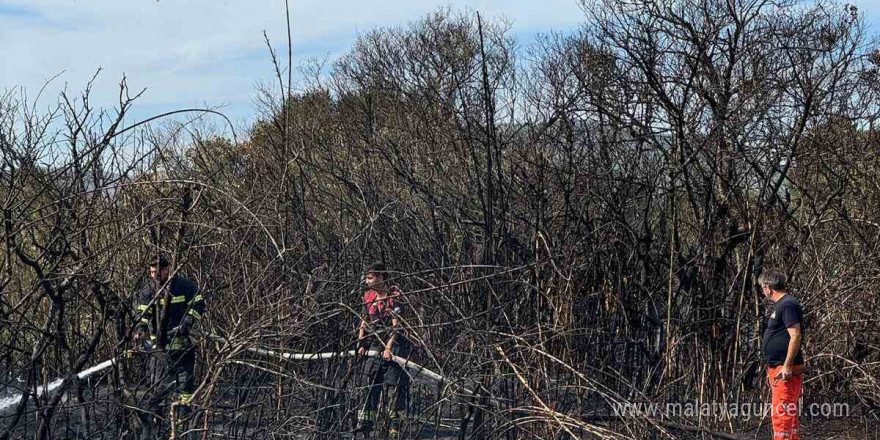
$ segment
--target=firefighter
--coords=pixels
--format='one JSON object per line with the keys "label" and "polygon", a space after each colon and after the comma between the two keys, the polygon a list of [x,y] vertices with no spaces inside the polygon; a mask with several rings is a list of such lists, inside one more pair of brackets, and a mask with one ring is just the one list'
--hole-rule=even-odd
{"label": "firefighter", "polygon": [[354,432],[362,434],[366,439],[373,429],[381,394],[386,387],[386,396],[393,396],[394,401],[390,413],[389,433],[392,440],[398,439],[401,422],[406,413],[411,378],[401,365],[393,360],[393,356],[407,358],[411,350],[411,344],[402,328],[400,316],[404,311],[406,303],[399,289],[387,285],[388,274],[384,264],[375,262],[366,271],[365,279],[368,289],[363,297],[365,315],[359,329],[359,355],[363,356],[368,348],[382,354],[379,358],[371,357],[366,358],[364,371],[370,380],[369,392],[365,403],[358,415],[358,426]]}
{"label": "firefighter", "polygon": [[[176,274],[172,277],[169,261],[163,256],[158,256],[149,263],[149,271],[152,282],[137,294],[136,317],[139,317],[134,335],[135,342],[150,352],[149,363],[151,390],[149,402],[149,410],[157,414],[161,413],[161,406],[169,396],[176,400],[173,407],[180,409],[177,416],[183,416],[187,411],[187,405],[195,388],[195,375],[196,351],[190,336],[191,330],[205,312],[205,303],[195,284],[184,277]],[[152,436],[153,421],[151,416],[145,422],[144,437]]]}

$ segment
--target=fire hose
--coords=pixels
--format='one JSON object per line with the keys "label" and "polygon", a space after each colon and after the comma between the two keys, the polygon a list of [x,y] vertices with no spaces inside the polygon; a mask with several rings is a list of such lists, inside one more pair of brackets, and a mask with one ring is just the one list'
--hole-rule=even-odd
{"label": "fire hose", "polygon": [[[301,353],[275,351],[252,346],[244,348],[246,351],[263,356],[272,357],[284,360],[305,361],[320,360],[358,356],[357,352],[353,350],[339,352]],[[76,374],[76,379],[83,380],[114,365],[122,358],[128,358],[136,354],[147,354],[160,351],[146,345],[144,349],[132,350],[126,350],[122,356],[109,359],[86,369]],[[437,383],[449,382],[445,377],[429,369],[410,360],[396,356],[392,356],[392,360],[406,369],[413,378],[423,376]],[[37,387],[35,391],[36,396],[41,396],[45,394],[50,394],[60,387],[66,379],[62,378]],[[0,411],[17,404],[23,396],[19,395],[0,399]],[[216,342],[226,344],[230,342],[224,338],[213,334],[202,335]],[[382,353],[375,350],[367,350],[363,356],[372,357],[381,357]],[[465,388],[464,391],[469,394],[473,394],[473,392]]]}

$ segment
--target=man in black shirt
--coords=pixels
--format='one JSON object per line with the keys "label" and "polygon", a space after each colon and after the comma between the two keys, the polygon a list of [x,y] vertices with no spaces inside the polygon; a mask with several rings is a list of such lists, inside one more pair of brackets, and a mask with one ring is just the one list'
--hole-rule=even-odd
{"label": "man in black shirt", "polygon": [[768,320],[763,339],[764,356],[768,366],[768,379],[770,383],[773,406],[771,410],[774,439],[798,440],[798,401],[802,388],[802,373],[805,365],[801,348],[805,326],[802,306],[794,297],[787,293],[787,276],[779,270],[772,269],[764,272],[759,279],[763,293],[773,304],[773,310]]}

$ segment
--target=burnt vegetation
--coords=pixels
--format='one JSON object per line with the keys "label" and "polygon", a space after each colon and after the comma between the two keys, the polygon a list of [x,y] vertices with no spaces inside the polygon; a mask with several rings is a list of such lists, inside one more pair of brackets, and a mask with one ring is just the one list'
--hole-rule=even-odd
{"label": "burnt vegetation", "polygon": [[[10,92],[0,98],[0,213],[4,230],[0,263],[0,398],[25,393],[14,405],[0,411],[0,438],[134,438],[143,359],[124,355],[133,333],[132,294],[146,281],[145,261],[162,252],[207,295],[208,311],[199,338],[199,385],[186,429],[199,438],[336,438],[351,427],[366,385],[351,357],[296,362],[252,349],[297,353],[340,352],[355,349],[364,266],[384,259],[411,306],[403,322],[416,346],[412,360],[448,379],[414,386],[405,438],[674,438],[723,432],[751,438],[765,435],[770,418],[658,417],[613,414],[613,405],[626,402],[762,402],[767,399],[759,336],[767,308],[756,282],[763,268],[778,267],[790,274],[794,292],[807,311],[805,401],[848,401],[858,433],[875,435],[880,404],[880,299],[880,141],[875,126],[880,108],[880,53],[856,7],[828,2],[713,0],[676,2],[588,0],[581,29],[544,35],[526,47],[516,42],[505,20],[443,9],[410,24],[363,33],[349,51],[293,90],[279,54],[272,53],[279,80],[259,90],[262,114],[248,130],[233,133],[222,117],[196,110],[179,113],[177,121],[132,125],[125,116],[137,98],[122,81],[118,107],[106,112],[93,108],[88,93],[63,97],[48,114]],[[81,381],[75,373],[110,357],[120,359],[111,369]],[[43,383],[64,379],[56,392],[38,392]]]}

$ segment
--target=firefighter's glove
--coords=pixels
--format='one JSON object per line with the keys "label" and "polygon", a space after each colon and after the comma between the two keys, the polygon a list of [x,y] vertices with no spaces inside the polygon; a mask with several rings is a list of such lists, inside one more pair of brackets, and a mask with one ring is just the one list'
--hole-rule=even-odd
{"label": "firefighter's glove", "polygon": [[132,334],[132,339],[134,346],[138,349],[142,349],[144,345],[145,345],[149,342],[149,338],[147,332],[143,331],[144,330],[139,328]]}
{"label": "firefighter's glove", "polygon": [[186,315],[182,320],[179,326],[180,331],[178,336],[183,336],[185,337],[190,335],[190,332],[194,324],[194,320],[192,316]]}
{"label": "firefighter's glove", "polygon": [[193,324],[193,320],[191,316],[187,316],[182,319],[180,324],[169,332],[170,339],[181,337],[188,337]]}
{"label": "firefighter's glove", "polygon": [[154,346],[153,341],[149,337],[147,333],[139,330],[133,334],[133,339],[135,350],[144,351],[149,351],[153,350]]}

